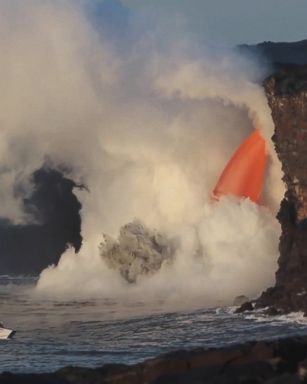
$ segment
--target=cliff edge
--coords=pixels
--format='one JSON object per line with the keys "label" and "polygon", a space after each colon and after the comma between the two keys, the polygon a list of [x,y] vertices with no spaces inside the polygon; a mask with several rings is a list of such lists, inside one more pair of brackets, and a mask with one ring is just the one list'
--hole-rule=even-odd
{"label": "cliff edge", "polygon": [[307,65],[302,66],[288,65],[266,79],[264,83],[265,90],[275,126],[275,131],[272,139],[275,145],[277,154],[281,162],[287,191],[283,200],[277,217],[281,225],[282,233],[279,246],[280,256],[278,262],[278,269],[276,273],[276,286],[264,292],[255,305],[261,307],[272,306],[285,312],[300,311],[307,313]]}

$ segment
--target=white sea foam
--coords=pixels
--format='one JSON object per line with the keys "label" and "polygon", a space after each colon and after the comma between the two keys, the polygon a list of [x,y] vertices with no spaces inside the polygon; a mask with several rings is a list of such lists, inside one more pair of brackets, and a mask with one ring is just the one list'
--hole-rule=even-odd
{"label": "white sea foam", "polygon": [[247,319],[252,320],[256,322],[259,322],[270,323],[270,326],[279,326],[283,324],[290,324],[307,325],[307,319],[304,315],[304,312],[294,312],[287,314],[271,316],[272,315],[265,315],[262,310],[258,310],[254,312],[245,316],[243,316]]}

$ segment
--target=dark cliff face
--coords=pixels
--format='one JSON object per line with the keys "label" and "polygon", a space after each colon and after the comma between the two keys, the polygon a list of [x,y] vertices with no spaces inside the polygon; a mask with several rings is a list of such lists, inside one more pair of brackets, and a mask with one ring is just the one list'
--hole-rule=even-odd
{"label": "dark cliff face", "polygon": [[278,270],[276,274],[276,286],[264,292],[256,304],[260,306],[273,306],[281,309],[286,312],[300,310],[307,312],[307,66],[288,66],[268,78],[264,84],[275,127],[275,131],[272,138],[279,158],[281,162],[287,191],[283,200],[277,217],[281,224],[282,230],[279,247],[280,255],[278,262]]}
{"label": "dark cliff face", "polygon": [[307,64],[307,40],[300,40],[302,41],[286,43],[288,42],[264,42],[254,45],[238,45],[237,50],[242,54],[246,54],[247,56],[258,57],[263,64],[263,60],[264,61],[277,67],[281,64],[293,64],[300,65]]}
{"label": "dark cliff face", "polygon": [[14,225],[6,220],[0,219],[0,274],[29,275],[34,275],[38,274],[46,267],[51,264],[57,263],[62,253],[71,245],[78,252],[82,244],[81,230],[81,220],[80,213],[81,205],[73,193],[73,189],[78,187],[73,181],[63,176],[61,172],[47,168],[42,168],[33,174],[34,191],[31,197],[24,201],[24,208],[30,215],[33,219],[34,224],[22,225]]}

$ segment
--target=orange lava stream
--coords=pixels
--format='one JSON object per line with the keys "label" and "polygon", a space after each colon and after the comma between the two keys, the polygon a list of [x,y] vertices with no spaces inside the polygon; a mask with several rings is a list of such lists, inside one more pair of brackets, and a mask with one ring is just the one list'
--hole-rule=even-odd
{"label": "orange lava stream", "polygon": [[213,192],[213,197],[218,200],[222,195],[232,195],[245,198],[248,198],[256,203],[259,203],[263,188],[268,155],[267,154],[265,139],[263,137],[259,129],[256,129],[238,148],[225,168]]}

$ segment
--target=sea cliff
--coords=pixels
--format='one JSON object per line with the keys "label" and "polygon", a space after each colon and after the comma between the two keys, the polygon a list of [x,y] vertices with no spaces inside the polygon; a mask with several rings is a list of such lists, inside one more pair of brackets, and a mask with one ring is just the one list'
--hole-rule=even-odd
{"label": "sea cliff", "polygon": [[275,286],[264,292],[257,302],[257,306],[272,306],[285,312],[302,310],[307,314],[307,66],[291,66],[283,67],[265,80],[264,85],[273,120],[275,125],[275,131],[272,139],[275,145],[276,151],[282,165],[283,177],[286,187],[286,194],[281,203],[280,209],[277,217],[281,225],[282,232],[279,247],[280,254]]}

